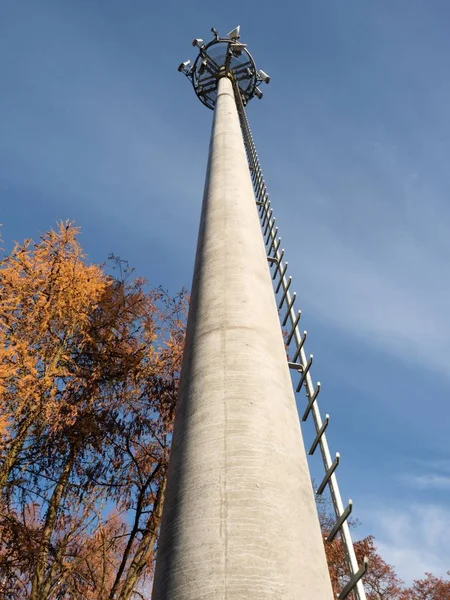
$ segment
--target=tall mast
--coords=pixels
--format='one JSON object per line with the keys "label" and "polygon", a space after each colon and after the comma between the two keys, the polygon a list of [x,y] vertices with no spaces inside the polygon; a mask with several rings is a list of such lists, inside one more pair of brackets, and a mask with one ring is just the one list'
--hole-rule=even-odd
{"label": "tall mast", "polygon": [[[294,309],[295,295],[291,296],[273,218],[244,107],[253,96],[262,97],[259,85],[270,80],[266,73],[257,70],[237,28],[222,39],[213,28],[214,38],[208,45],[196,38],[199,54],[192,68],[187,60],[178,68],[191,79],[197,96],[214,113],[186,339],[153,590],[153,600],[332,600],[333,595],[290,374],[290,367],[300,371],[299,391],[305,385],[318,435],[316,446],[320,446],[327,471],[321,488],[329,484],[338,518],[336,526],[344,540],[345,516],[325,436],[316,401],[317,395],[309,374],[310,362],[303,351],[304,337],[298,333],[298,319]],[[341,599],[353,589],[359,600],[365,599],[351,540],[351,550],[345,546],[352,575]],[[288,311],[283,325],[291,318],[290,340],[296,343],[295,357],[288,361],[278,314],[280,308]]]}

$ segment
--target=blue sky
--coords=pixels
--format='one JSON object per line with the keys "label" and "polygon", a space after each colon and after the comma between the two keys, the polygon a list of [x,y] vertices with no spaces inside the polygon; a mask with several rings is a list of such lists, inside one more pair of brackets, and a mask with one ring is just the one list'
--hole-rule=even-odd
{"label": "blue sky", "polygon": [[[10,250],[13,241],[38,236],[61,219],[72,218],[83,228],[82,243],[92,261],[102,262],[111,251],[126,259],[155,285],[162,284],[174,292],[183,286],[190,286],[212,115],[197,99],[176,66],[193,55],[192,38],[208,39],[211,25],[224,34],[240,23],[242,36],[260,67],[273,77],[262,100],[249,103],[248,114],[294,281],[315,362],[312,376],[322,382],[321,409],[331,414],[329,439],[332,450],[342,452],[339,479],[344,500],[351,497],[361,525],[356,535],[374,534],[381,552],[407,582],[427,570],[443,575],[450,566],[450,449],[449,445],[450,339],[450,223],[448,158],[450,151],[450,79],[448,75],[450,5],[444,0],[351,0],[247,1],[220,3],[135,0],[3,0],[0,5],[0,211],[5,249]],[[308,446],[314,434],[308,425],[303,432]],[[313,460],[312,473],[321,476]]]}

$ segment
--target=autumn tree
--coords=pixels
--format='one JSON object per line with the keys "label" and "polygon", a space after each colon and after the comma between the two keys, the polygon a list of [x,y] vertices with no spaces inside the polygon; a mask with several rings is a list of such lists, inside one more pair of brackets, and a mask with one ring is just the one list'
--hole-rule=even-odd
{"label": "autumn tree", "polygon": [[[0,598],[7,600],[128,600],[148,597],[161,514],[184,339],[187,298],[184,292],[172,298],[161,289],[150,289],[123,261],[111,255],[111,269],[88,263],[77,240],[78,229],[66,222],[45,234],[37,244],[28,239],[0,261]],[[380,556],[371,536],[354,544],[359,563],[368,555],[369,569],[364,581],[368,600],[450,600],[450,582],[429,574],[406,590],[392,568]],[[348,580],[340,536],[325,545],[334,592],[339,592]],[[319,498],[318,506],[324,540],[335,522],[327,502]]]}
{"label": "autumn tree", "polygon": [[430,573],[426,573],[424,579],[415,580],[410,588],[406,589],[400,600],[450,600],[450,581],[443,578],[434,576]]}
{"label": "autumn tree", "polygon": [[[365,556],[369,561],[369,567],[364,578],[364,586],[368,600],[404,600],[402,582],[396,574],[393,567],[385,562],[379,554],[377,550],[372,536],[367,536],[354,544],[358,564],[362,564]],[[326,540],[334,524],[335,520],[330,501],[326,496],[316,496],[318,510],[332,586],[334,594],[338,594],[348,582],[349,574],[345,558],[344,547],[339,534],[330,542]],[[352,529],[357,528],[358,522],[350,519],[349,524]],[[347,597],[351,600],[356,600],[352,593]]]}
{"label": "autumn tree", "polygon": [[182,351],[187,298],[184,292],[172,299],[160,289],[147,290],[144,280],[135,277],[124,261],[111,257],[116,270],[108,275],[102,267],[88,263],[77,240],[78,230],[69,222],[45,234],[37,244],[28,239],[0,261],[0,484],[0,593],[4,598],[37,600],[82,598],[127,600],[137,595],[146,578],[150,577],[163,496]]}
{"label": "autumn tree", "polygon": [[[377,550],[373,536],[367,536],[354,544],[357,561],[361,565],[365,556],[368,558],[368,569],[363,579],[367,600],[450,600],[450,580],[427,573],[423,579],[415,580],[411,587],[405,587],[403,582],[396,573],[394,567],[385,562]],[[346,564],[343,544],[338,534],[330,543],[326,540],[334,524],[335,520],[330,500],[325,496],[316,496],[319,517],[326,553],[332,586],[334,594],[338,594],[348,582],[349,574]],[[355,521],[350,520],[349,524],[352,530],[359,524]],[[355,596],[351,593],[348,597],[349,600],[355,600]]]}

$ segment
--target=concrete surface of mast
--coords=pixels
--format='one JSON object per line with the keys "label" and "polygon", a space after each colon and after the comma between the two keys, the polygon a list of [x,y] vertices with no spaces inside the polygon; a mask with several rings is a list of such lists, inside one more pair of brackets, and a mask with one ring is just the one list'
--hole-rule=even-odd
{"label": "concrete surface of mast", "polygon": [[226,67],[226,57],[216,77],[215,110],[193,282],[186,343],[153,590],[153,600],[332,600],[333,596],[287,361],[236,105],[232,80],[237,71]]}

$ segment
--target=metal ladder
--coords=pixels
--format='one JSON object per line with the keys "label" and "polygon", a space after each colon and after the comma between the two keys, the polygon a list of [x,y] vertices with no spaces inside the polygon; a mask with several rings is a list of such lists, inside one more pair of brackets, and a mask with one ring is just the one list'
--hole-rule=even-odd
{"label": "metal ladder", "polygon": [[339,532],[342,540],[346,561],[351,576],[348,582],[337,596],[338,600],[344,600],[352,591],[356,600],[366,600],[362,579],[367,569],[368,561],[365,557],[363,565],[359,568],[347,520],[352,511],[352,501],[344,508],[335,473],[340,461],[340,454],[337,452],[333,461],[325,433],[330,420],[328,413],[322,421],[317,399],[320,391],[320,382],[314,386],[310,373],[314,355],[307,357],[304,347],[307,331],[300,332],[301,309],[296,313],[294,306],[297,294],[289,292],[293,277],[287,276],[288,261],[283,263],[284,251],[281,247],[281,238],[277,238],[278,230],[259,162],[238,84],[234,81],[234,88],[239,117],[261,223],[262,232],[267,251],[267,255],[274,285],[274,290],[278,303],[281,324],[284,328],[289,321],[290,329],[286,342],[287,347],[294,349],[292,359],[288,363],[290,368],[298,371],[300,377],[295,390],[297,394],[305,387],[307,404],[302,417],[303,423],[311,413],[317,435],[307,454],[313,455],[316,449],[320,448],[325,475],[316,492],[320,496],[328,485],[336,517],[336,521],[327,538],[327,542],[331,542]]}

